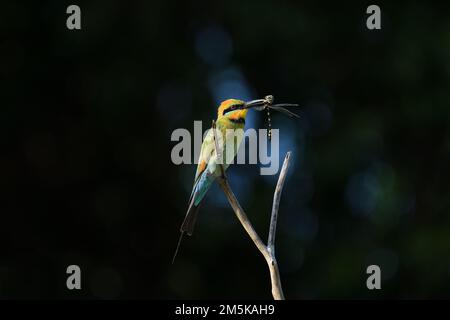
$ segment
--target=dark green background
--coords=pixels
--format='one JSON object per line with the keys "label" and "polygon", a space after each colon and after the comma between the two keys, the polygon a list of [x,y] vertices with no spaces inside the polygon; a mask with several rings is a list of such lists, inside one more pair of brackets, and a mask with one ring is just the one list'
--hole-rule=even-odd
{"label": "dark green background", "polygon": [[[274,114],[273,127],[280,128],[281,160],[288,149],[293,151],[292,165],[281,203],[276,247],[286,297],[290,299],[334,298],[450,298],[450,209],[449,186],[450,130],[449,126],[450,32],[449,5],[424,1],[376,2],[382,10],[382,30],[370,31],[365,26],[369,2],[257,1],[198,2],[102,1],[77,2],[82,11],[82,31],[69,31],[66,27],[66,8],[72,1],[35,2],[3,1],[0,22],[1,116],[0,192],[2,196],[0,222],[0,298],[271,298],[267,267],[233,214],[219,188],[210,190],[193,237],[186,239],[174,266],[170,263],[189,196],[195,165],[174,166],[170,158],[172,131],[177,128],[193,129],[193,120],[204,120],[205,128],[215,116],[220,98],[254,99],[272,93],[279,102],[296,102],[303,106],[302,118],[297,121]],[[260,177],[258,165],[230,167],[229,174],[232,186],[261,236],[266,239],[275,177]],[[66,266],[77,263],[82,269],[82,292],[66,290]],[[369,291],[366,287],[366,266],[377,263],[382,269],[382,291]],[[252,126],[265,129],[264,114],[252,112]]]}

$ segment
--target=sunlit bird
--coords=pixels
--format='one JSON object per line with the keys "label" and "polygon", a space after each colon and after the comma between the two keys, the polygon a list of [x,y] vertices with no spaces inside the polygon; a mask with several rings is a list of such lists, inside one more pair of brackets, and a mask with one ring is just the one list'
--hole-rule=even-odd
{"label": "sunlit bird", "polygon": [[[244,136],[244,132],[245,122],[248,110],[252,108],[259,111],[271,109],[280,111],[290,116],[299,116],[283,107],[299,106],[295,104],[279,104],[273,105],[273,96],[267,96],[263,99],[259,99],[247,102],[235,99],[229,99],[222,102],[218,109],[218,114],[216,122],[216,135],[213,130],[209,130],[203,142],[200,153],[192,191],[190,196],[188,209],[185,217],[180,229],[181,234],[178,243],[172,262],[175,260],[181,240],[184,234],[192,235],[200,206],[207,192],[216,178],[222,174],[222,167],[225,171],[236,155]],[[219,156],[216,151],[216,137],[220,153]],[[232,150],[227,150],[227,147],[232,148]]]}

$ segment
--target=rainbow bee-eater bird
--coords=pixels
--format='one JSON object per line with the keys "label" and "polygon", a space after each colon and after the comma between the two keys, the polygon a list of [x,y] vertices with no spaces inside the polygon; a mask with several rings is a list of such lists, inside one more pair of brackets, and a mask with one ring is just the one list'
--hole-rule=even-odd
{"label": "rainbow bee-eater bird", "polygon": [[[246,102],[235,99],[229,99],[222,102],[218,109],[216,124],[216,136],[213,130],[209,130],[203,142],[201,149],[194,181],[194,185],[190,196],[188,209],[185,217],[180,229],[181,235],[173,259],[175,259],[182,237],[185,233],[192,235],[200,206],[207,192],[216,178],[222,174],[221,163],[225,171],[236,156],[244,135],[245,122],[248,110],[252,108],[259,111],[269,108],[285,113],[291,116],[298,116],[282,106],[298,106],[295,104],[284,104],[272,105],[273,100],[273,96],[266,96],[266,99],[259,99]],[[217,156],[215,136],[220,150],[221,156]],[[232,150],[227,150],[227,147],[232,148]]]}

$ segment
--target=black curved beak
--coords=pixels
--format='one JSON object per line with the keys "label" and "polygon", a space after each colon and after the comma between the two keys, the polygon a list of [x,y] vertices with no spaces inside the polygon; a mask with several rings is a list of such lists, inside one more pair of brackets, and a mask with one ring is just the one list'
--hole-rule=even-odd
{"label": "black curved beak", "polygon": [[264,107],[266,104],[267,103],[265,99],[258,99],[254,100],[246,102],[245,103],[242,108],[243,109],[247,109],[260,107]]}

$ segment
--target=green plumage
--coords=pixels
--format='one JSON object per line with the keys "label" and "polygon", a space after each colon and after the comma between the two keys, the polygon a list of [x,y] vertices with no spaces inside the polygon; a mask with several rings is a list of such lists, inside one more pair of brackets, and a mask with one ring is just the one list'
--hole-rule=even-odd
{"label": "green plumage", "polygon": [[189,201],[189,207],[180,230],[183,234],[185,231],[188,235],[192,234],[198,212],[198,209],[206,194],[214,181],[221,173],[220,163],[222,164],[225,171],[232,162],[238,151],[243,138],[247,110],[242,110],[238,109],[229,111],[233,106],[244,105],[243,101],[232,99],[223,102],[219,108],[217,121],[216,122],[218,144],[222,156],[218,158],[215,148],[215,136],[213,130],[209,130],[203,142],[200,154],[192,192]]}

